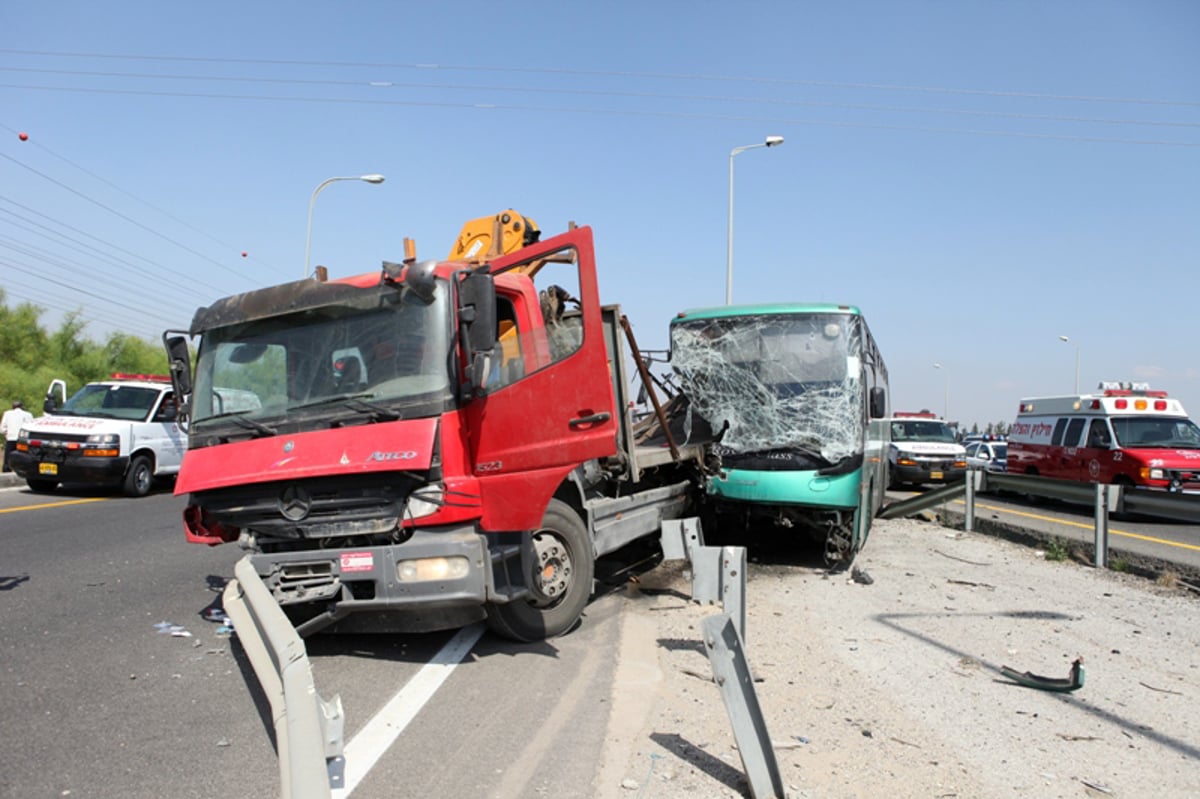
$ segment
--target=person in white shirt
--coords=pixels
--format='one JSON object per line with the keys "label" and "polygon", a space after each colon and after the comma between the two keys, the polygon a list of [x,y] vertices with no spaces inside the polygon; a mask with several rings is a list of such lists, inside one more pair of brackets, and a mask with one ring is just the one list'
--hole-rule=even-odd
{"label": "person in white shirt", "polygon": [[0,420],[0,431],[5,437],[5,444],[3,468],[4,473],[11,471],[9,460],[10,453],[15,449],[20,429],[34,419],[33,415],[24,409],[22,401],[18,400],[13,402],[12,409],[5,411]]}

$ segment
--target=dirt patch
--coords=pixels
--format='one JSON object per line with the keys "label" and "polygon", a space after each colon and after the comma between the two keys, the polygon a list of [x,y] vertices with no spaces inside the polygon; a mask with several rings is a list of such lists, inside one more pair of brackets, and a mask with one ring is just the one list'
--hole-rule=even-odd
{"label": "dirt patch", "polygon": [[[1117,796],[1195,797],[1200,794],[1200,722],[1193,709],[1200,694],[1200,601],[1131,575],[1100,571],[1069,561],[1046,561],[1036,549],[980,534],[965,534],[926,521],[894,520],[878,523],[857,565],[874,580],[868,585],[806,565],[752,561],[747,589],[747,651],[784,786],[793,797],[1052,797]],[[630,586],[623,650],[640,652],[640,674],[654,673],[646,653],[654,652],[658,675],[618,712],[629,685],[618,678],[613,698],[615,727],[595,795],[636,799],[685,799],[750,796],[731,726],[700,638],[701,620],[721,609],[688,601],[688,575],[682,564],[667,562]],[[1001,666],[1064,679],[1075,657],[1084,657],[1085,685],[1073,693],[1053,693],[1022,687],[1001,675]]]}

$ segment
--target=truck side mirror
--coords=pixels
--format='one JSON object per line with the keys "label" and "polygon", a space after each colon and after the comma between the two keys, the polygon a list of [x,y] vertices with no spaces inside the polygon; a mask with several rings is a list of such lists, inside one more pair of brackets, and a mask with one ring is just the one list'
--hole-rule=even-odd
{"label": "truck side mirror", "polygon": [[181,398],[191,394],[192,387],[190,360],[190,354],[188,348],[188,339],[182,335],[169,335],[172,331],[166,331],[163,335],[164,346],[167,352],[169,373],[176,396]]}
{"label": "truck side mirror", "polygon": [[489,352],[495,347],[497,340],[497,319],[495,285],[491,275],[483,272],[475,272],[462,277],[459,286],[459,317],[466,329],[466,343],[470,353]]}
{"label": "truck side mirror", "polygon": [[870,390],[870,406],[869,410],[871,418],[886,418],[886,393],[884,388],[880,387],[875,387]]}

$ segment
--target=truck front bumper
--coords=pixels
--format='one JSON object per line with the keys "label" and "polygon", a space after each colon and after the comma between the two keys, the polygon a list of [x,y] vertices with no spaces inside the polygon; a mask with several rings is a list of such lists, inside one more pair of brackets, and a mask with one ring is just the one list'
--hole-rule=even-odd
{"label": "truck front bumper", "polygon": [[249,560],[281,607],[308,605],[321,609],[317,617],[296,627],[304,635],[362,611],[387,611],[393,616],[408,616],[404,623],[387,625],[391,630],[418,631],[449,628],[482,616],[487,602],[506,602],[526,593],[504,577],[519,569],[521,548],[516,542],[508,546],[489,545],[489,540],[470,526],[417,532],[404,543],[382,546],[252,554]]}

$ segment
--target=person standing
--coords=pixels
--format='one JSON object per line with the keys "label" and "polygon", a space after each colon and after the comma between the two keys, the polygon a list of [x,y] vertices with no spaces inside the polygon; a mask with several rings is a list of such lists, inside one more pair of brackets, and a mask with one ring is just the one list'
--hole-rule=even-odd
{"label": "person standing", "polygon": [[4,433],[5,441],[5,446],[3,464],[3,472],[11,472],[9,461],[11,452],[15,449],[20,429],[34,419],[33,415],[24,409],[22,401],[17,400],[12,403],[12,409],[5,411],[0,420],[0,433]]}

